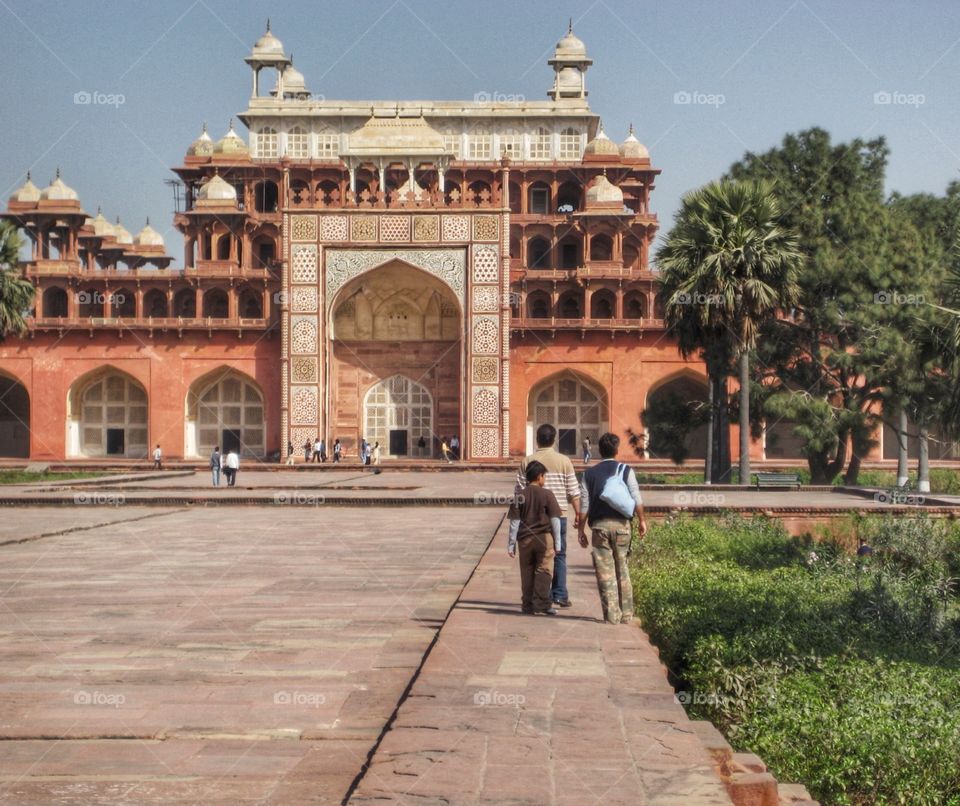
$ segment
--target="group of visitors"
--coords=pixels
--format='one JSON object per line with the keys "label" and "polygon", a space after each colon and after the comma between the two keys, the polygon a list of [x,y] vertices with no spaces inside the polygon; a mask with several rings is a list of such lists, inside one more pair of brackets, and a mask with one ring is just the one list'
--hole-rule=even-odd
{"label": "group of visitors", "polygon": [[[362,465],[367,466],[373,465],[378,467],[381,462],[381,449],[378,441],[372,445],[362,436],[358,457]],[[380,472],[378,468],[375,472]]]}
{"label": "group of visitors", "polygon": [[226,479],[227,486],[231,487],[235,486],[237,473],[240,465],[238,452],[234,449],[229,450],[225,455],[220,452],[220,446],[215,446],[210,458],[210,467],[212,475],[213,486],[218,487],[220,484],[221,472]]}
{"label": "group of visitors", "polygon": [[[519,556],[522,613],[556,616],[559,608],[571,607],[567,586],[567,510],[571,509],[581,548],[592,546],[592,557],[605,621],[612,624],[629,623],[633,615],[633,597],[627,562],[631,547],[632,521],[636,520],[640,538],[647,532],[642,501],[635,475],[629,465],[616,462],[620,441],[614,433],[603,433],[598,443],[601,461],[584,472],[579,484],[570,459],[555,450],[556,427],[544,423],[536,431],[537,450],[521,462],[509,515],[508,553],[512,557]],[[584,441],[585,464],[589,456],[589,441]],[[588,525],[592,533],[589,542],[586,533]]]}
{"label": "group of visitors", "polygon": [[441,437],[440,442],[440,448],[441,456],[449,463],[460,459],[460,442],[457,435],[452,435],[448,441],[446,436]]}

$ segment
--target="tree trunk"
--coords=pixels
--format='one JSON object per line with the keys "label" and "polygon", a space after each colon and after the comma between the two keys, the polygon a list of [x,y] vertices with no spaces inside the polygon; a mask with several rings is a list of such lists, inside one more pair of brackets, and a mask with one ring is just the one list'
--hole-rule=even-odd
{"label": "tree trunk", "polygon": [[750,482],[751,469],[750,464],[750,393],[749,370],[749,353],[745,348],[740,354],[740,375],[739,379],[740,387],[739,435],[739,483],[747,486]]}
{"label": "tree trunk", "polygon": [[905,487],[909,480],[908,459],[908,420],[906,410],[901,408],[899,412],[897,425],[895,431],[897,435],[898,447],[897,479],[896,484],[899,487]]}
{"label": "tree trunk", "polygon": [[853,486],[857,485],[859,472],[862,462],[862,458],[858,453],[854,452],[844,476],[844,484],[847,486]]}
{"label": "tree trunk", "polygon": [[726,375],[720,375],[717,380],[717,392],[715,396],[715,404],[717,419],[716,449],[715,464],[717,471],[714,477],[716,483],[729,484],[731,473],[731,463],[728,383]]}
{"label": "tree trunk", "polygon": [[706,448],[705,456],[704,475],[704,483],[710,485],[713,480],[713,458],[714,452],[713,448],[714,430],[714,408],[713,404],[714,396],[714,382],[712,377],[708,379],[708,414]]}
{"label": "tree trunk", "polygon": [[924,424],[919,426],[919,448],[918,471],[918,491],[922,493],[930,493],[929,466],[929,433],[927,425]]}

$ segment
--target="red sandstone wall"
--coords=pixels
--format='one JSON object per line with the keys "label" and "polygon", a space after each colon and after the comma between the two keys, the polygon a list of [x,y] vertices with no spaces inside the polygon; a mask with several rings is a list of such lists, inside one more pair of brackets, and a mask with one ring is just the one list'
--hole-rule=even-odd
{"label": "red sandstone wall", "polygon": [[66,454],[67,399],[70,388],[78,379],[105,366],[111,366],[131,376],[144,386],[148,397],[148,443],[151,447],[159,442],[168,458],[181,458],[184,451],[184,424],[187,392],[193,382],[218,368],[229,367],[254,379],[263,395],[265,411],[266,449],[268,453],[279,449],[280,413],[280,337],[249,333],[239,340],[235,333],[215,331],[211,334],[191,332],[182,339],[171,333],[157,335],[150,340],[142,333],[125,333],[120,340],[115,333],[70,333],[59,339],[52,333],[38,333],[33,338],[21,340],[12,339],[0,344],[0,370],[17,378],[25,385],[31,401],[31,458],[38,460],[61,460]]}

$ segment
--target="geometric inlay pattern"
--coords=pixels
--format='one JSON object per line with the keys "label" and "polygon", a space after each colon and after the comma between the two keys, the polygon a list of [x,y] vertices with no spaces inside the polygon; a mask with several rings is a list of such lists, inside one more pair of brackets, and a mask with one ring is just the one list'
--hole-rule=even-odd
{"label": "geometric inlay pattern", "polygon": [[483,458],[500,456],[499,447],[499,429],[486,427],[474,427],[472,430],[472,452],[474,457]]}
{"label": "geometric inlay pattern", "polygon": [[435,215],[419,215],[413,217],[413,240],[417,242],[435,242],[439,240],[439,217]]}
{"label": "geometric inlay pattern", "polygon": [[297,245],[292,247],[292,283],[317,283],[317,262],[318,250],[316,245]]}
{"label": "geometric inlay pattern", "polygon": [[292,218],[292,239],[295,241],[317,241],[317,220],[316,216],[310,215],[294,215]]}
{"label": "geometric inlay pattern", "polygon": [[497,283],[499,278],[498,247],[490,245],[474,246],[473,263],[473,283]]}
{"label": "geometric inlay pattern", "polygon": [[410,240],[410,220],[409,216],[403,215],[388,215],[380,217],[380,240],[387,242],[405,242]]}
{"label": "geometric inlay pattern", "polygon": [[473,300],[473,311],[479,313],[496,313],[499,309],[499,298],[500,296],[499,287],[495,286],[474,286],[472,290]]}
{"label": "geometric inlay pattern", "polygon": [[377,221],[376,217],[368,215],[356,215],[351,218],[351,237],[352,241],[368,242],[377,240]]}
{"label": "geometric inlay pattern", "polygon": [[315,424],[317,420],[317,386],[308,386],[306,387],[293,387],[293,393],[291,407],[291,420],[292,424],[304,425]]}
{"label": "geometric inlay pattern", "polygon": [[481,356],[474,356],[472,360],[473,369],[472,376],[473,383],[486,384],[494,384],[498,382],[499,359],[495,357]]}
{"label": "geometric inlay pattern", "polygon": [[473,422],[477,424],[496,425],[499,421],[499,399],[497,387],[481,387],[474,389],[473,412]]}
{"label": "geometric inlay pattern", "polygon": [[291,361],[292,369],[292,383],[316,383],[318,379],[317,368],[317,358],[312,356],[294,356]]}
{"label": "geometric inlay pattern", "polygon": [[473,316],[473,324],[472,353],[479,354],[497,355],[500,350],[498,321],[495,317],[483,316]]}
{"label": "geometric inlay pattern", "polygon": [[318,294],[317,287],[315,286],[294,287],[291,292],[291,311],[295,313],[316,313],[318,309]]}
{"label": "geometric inlay pattern", "polygon": [[344,241],[348,240],[347,231],[347,219],[345,216],[333,215],[321,216],[320,236],[323,241]]}
{"label": "geometric inlay pattern", "polygon": [[474,239],[482,241],[497,241],[499,236],[498,217],[491,215],[476,215],[473,217],[474,231]]}
{"label": "geometric inlay pattern", "polygon": [[465,284],[465,254],[463,249],[430,249],[354,250],[326,249],[326,292],[328,300],[332,299],[336,291],[352,279],[367,270],[397,259],[422,269],[444,281],[455,291],[458,299],[463,300]]}
{"label": "geometric inlay pattern", "polygon": [[442,236],[444,241],[466,241],[470,239],[469,226],[469,220],[467,216],[459,215],[445,215],[442,220]]}
{"label": "geometric inlay pattern", "polygon": [[317,325],[315,317],[291,317],[293,321],[291,337],[291,354],[317,354]]}
{"label": "geometric inlay pattern", "polygon": [[316,428],[308,428],[301,427],[290,429],[290,435],[289,439],[293,446],[293,456],[304,456],[303,446],[308,440],[312,443],[316,435]]}

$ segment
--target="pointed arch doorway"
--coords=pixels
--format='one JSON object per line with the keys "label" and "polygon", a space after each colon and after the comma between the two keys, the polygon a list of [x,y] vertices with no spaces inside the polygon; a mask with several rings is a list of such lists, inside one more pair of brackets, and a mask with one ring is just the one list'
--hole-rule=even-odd
{"label": "pointed arch doorway", "polygon": [[[366,438],[371,444],[380,443],[382,452],[389,457],[401,457],[429,455],[433,430],[433,399],[426,387],[399,374],[379,382],[368,390],[364,402],[364,427]],[[422,436],[426,447],[421,449],[419,445]]]}

